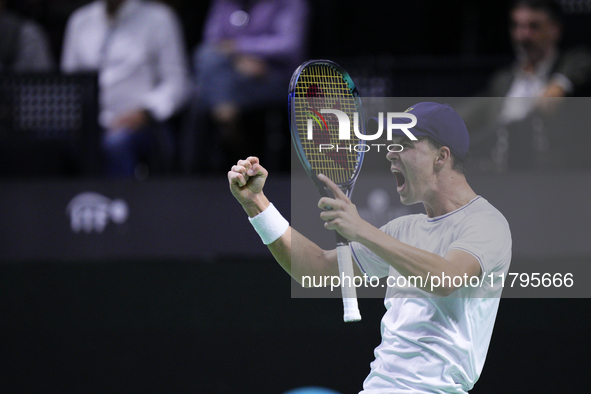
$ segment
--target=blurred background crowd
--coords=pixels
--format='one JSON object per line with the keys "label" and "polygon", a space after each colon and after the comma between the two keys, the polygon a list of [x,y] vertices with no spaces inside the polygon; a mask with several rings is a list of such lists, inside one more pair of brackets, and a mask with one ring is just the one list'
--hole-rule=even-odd
{"label": "blurred background crowd", "polygon": [[143,179],[154,176],[190,176],[223,173],[239,157],[252,154],[260,156],[271,169],[288,173],[290,146],[286,99],[291,72],[304,60],[320,57],[335,60],[350,72],[363,97],[497,97],[492,100],[467,100],[457,106],[472,133],[472,170],[501,172],[514,169],[588,167],[591,162],[583,151],[564,146],[573,137],[586,139],[586,133],[553,129],[549,117],[566,116],[557,97],[587,97],[591,89],[591,36],[588,28],[591,17],[591,1],[500,1],[493,4],[454,0],[445,3],[429,0],[406,2],[388,8],[380,1],[357,2],[330,0],[217,0],[208,2],[120,0],[0,0],[0,137],[2,141],[0,167],[2,177],[57,176],[99,176]]}

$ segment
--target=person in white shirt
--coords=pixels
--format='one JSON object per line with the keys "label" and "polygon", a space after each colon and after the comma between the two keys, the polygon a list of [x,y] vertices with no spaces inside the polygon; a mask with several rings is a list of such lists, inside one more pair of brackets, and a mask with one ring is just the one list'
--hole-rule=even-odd
{"label": "person in white shirt", "polygon": [[[350,241],[358,275],[408,279],[407,285],[388,287],[385,301],[386,313],[382,320],[382,342],[376,349],[370,372],[364,383],[362,394],[431,393],[467,393],[474,385],[481,373],[490,341],[502,290],[499,276],[508,272],[511,256],[511,236],[509,226],[503,215],[488,202],[472,190],[463,174],[469,146],[468,132],[461,117],[447,104],[424,102],[412,106],[407,111],[417,117],[416,126],[408,130],[419,138],[416,142],[403,135],[395,135],[392,142],[402,145],[403,151],[387,153],[402,204],[424,203],[426,214],[404,216],[391,221],[380,229],[374,227],[359,216],[355,206],[332,181],[322,174],[318,176],[333,192],[334,198],[322,197],[317,206],[324,210],[320,215],[327,229],[337,231]],[[301,284],[303,276],[339,276],[336,250],[324,250],[289,226],[265,196],[263,190],[268,173],[255,156],[239,161],[228,173],[230,189],[281,266]],[[455,279],[431,286],[428,278],[447,276]],[[411,277],[420,277],[425,281],[416,286],[408,284]],[[397,118],[394,123],[408,123],[408,118]],[[454,278],[471,278],[461,283]]]}
{"label": "person in white shirt", "polygon": [[[555,100],[536,100],[537,97],[563,97],[574,93],[575,88],[580,89],[581,85],[588,84],[591,77],[591,55],[579,48],[574,51],[561,52],[558,45],[562,34],[562,25],[560,7],[556,2],[544,0],[519,0],[514,3],[510,13],[510,34],[516,57],[516,62],[510,71],[512,79],[509,84],[503,87],[505,97],[533,98],[529,100],[506,100],[501,111],[499,122],[506,123],[522,120],[538,105],[549,105]],[[490,84],[502,84],[496,81]]]}
{"label": "person in white shirt", "polygon": [[166,121],[183,108],[188,97],[189,75],[183,36],[179,20],[171,8],[163,4],[151,1],[133,0],[98,0],[82,7],[73,13],[66,26],[61,64],[62,71],[66,73],[86,71],[99,71],[99,98],[100,104],[99,123],[105,130],[102,142],[106,160],[108,174],[116,176],[133,176],[139,153],[152,143],[150,135],[160,138],[160,143],[168,145],[167,152],[171,152],[173,140],[169,129],[165,127]]}

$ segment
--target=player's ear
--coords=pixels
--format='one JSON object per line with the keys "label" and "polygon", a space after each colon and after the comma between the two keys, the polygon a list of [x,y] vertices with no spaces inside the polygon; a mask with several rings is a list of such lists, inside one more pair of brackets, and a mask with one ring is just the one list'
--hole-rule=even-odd
{"label": "player's ear", "polygon": [[437,151],[437,155],[435,159],[435,165],[439,167],[441,167],[446,163],[451,161],[451,153],[450,149],[446,146],[441,146]]}

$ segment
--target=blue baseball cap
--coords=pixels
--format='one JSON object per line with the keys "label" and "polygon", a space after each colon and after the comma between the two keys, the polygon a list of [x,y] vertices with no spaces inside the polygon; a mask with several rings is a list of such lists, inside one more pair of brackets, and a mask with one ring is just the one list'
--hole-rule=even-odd
{"label": "blue baseball cap", "polygon": [[[416,125],[408,130],[415,136],[427,136],[447,147],[462,160],[465,160],[468,154],[470,144],[468,131],[463,120],[457,112],[448,104],[443,104],[432,102],[421,102],[411,106],[404,112],[412,114],[418,119]],[[411,119],[407,118],[393,118],[391,124],[406,124],[411,123]],[[393,129],[392,134],[405,136],[403,131],[399,129]],[[378,118],[369,118],[378,123]],[[384,124],[388,118],[384,115]],[[385,124],[383,131],[388,130]]]}

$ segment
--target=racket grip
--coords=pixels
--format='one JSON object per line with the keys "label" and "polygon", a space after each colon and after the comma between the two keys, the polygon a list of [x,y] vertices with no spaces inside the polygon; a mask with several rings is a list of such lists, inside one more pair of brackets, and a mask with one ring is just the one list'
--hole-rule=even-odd
{"label": "racket grip", "polygon": [[351,252],[348,244],[337,246],[337,254],[341,284],[344,309],[344,321],[349,322],[360,321],[361,317],[358,305],[356,291],[354,284],[354,277],[353,264],[351,256]]}

